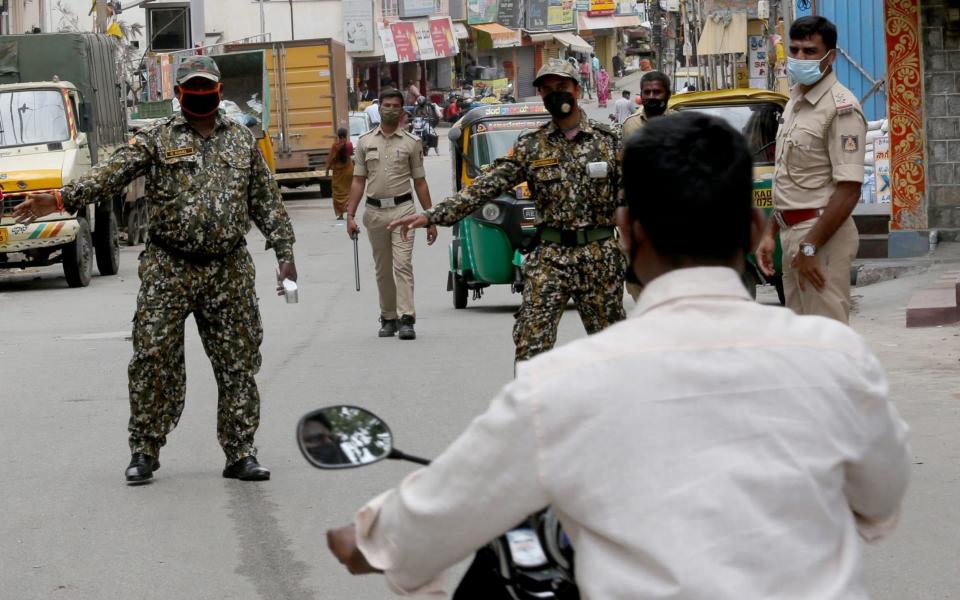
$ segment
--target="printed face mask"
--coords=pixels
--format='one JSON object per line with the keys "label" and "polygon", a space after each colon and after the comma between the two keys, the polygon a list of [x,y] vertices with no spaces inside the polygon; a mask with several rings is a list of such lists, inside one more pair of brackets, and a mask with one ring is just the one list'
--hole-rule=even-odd
{"label": "printed face mask", "polygon": [[221,99],[221,84],[218,83],[213,89],[200,91],[180,89],[178,97],[181,106],[181,110],[185,115],[196,118],[207,118],[215,114],[218,110]]}

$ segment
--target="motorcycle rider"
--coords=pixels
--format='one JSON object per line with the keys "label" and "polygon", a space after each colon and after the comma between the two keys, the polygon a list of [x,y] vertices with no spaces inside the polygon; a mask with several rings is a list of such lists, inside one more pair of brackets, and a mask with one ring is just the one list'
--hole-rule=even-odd
{"label": "motorcycle rider", "polygon": [[[438,137],[434,129],[439,124],[439,118],[433,105],[423,96],[418,96],[415,107],[413,111],[413,119],[420,117],[426,121],[427,126],[421,131],[416,131],[414,135],[419,135],[424,143],[425,155],[431,147],[439,154],[438,145]],[[413,121],[411,121],[411,131],[413,131]]]}
{"label": "motorcycle rider", "polygon": [[[619,217],[631,268],[646,287],[628,320],[517,365],[517,377],[439,458],[359,510],[354,525],[327,532],[331,551],[354,575],[382,570],[397,593],[441,592],[439,574],[540,508],[552,504],[575,549],[577,583],[584,598],[610,600],[645,598],[867,598],[858,535],[871,542],[894,528],[910,470],[907,430],[890,401],[883,368],[862,339],[845,324],[753,303],[738,276],[762,232],[763,215],[752,207],[752,157],[743,136],[717,118],[693,112],[651,121],[627,145],[623,167],[628,210]],[[673,202],[648,202],[669,194]]]}

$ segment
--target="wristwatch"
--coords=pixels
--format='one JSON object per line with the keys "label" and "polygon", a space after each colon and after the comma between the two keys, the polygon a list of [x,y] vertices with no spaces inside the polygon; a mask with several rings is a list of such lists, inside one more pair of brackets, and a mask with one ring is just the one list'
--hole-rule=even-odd
{"label": "wristwatch", "polygon": [[799,246],[800,250],[802,254],[808,257],[812,257],[816,255],[817,248],[814,244],[806,242],[801,242]]}

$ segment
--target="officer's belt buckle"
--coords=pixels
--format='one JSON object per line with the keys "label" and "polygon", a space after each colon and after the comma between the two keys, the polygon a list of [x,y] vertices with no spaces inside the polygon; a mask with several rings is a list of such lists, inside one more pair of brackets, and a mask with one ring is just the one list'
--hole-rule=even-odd
{"label": "officer's belt buckle", "polygon": [[394,208],[396,205],[394,198],[389,198],[379,199],[380,208]]}

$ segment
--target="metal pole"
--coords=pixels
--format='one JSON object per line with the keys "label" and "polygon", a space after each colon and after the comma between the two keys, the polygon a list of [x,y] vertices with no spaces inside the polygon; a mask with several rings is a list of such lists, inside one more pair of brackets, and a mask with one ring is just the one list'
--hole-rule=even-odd
{"label": "metal pole", "polygon": [[291,38],[291,40],[295,40],[294,23],[293,0],[288,0],[289,4],[290,12]]}
{"label": "metal pole", "polygon": [[661,10],[659,0],[653,0],[652,4],[651,33],[652,40],[656,56],[656,71],[662,71],[662,60],[663,48],[662,31]]}
{"label": "metal pole", "polygon": [[355,288],[358,293],[360,290],[359,257],[358,254],[358,234],[354,232],[351,237],[353,241],[354,258],[355,274]]}
{"label": "metal pole", "polygon": [[784,39],[785,47],[788,47],[789,33],[793,18],[793,0],[780,0],[782,15],[784,22]]}
{"label": "metal pole", "polygon": [[261,41],[264,41],[263,37],[265,34],[265,25],[264,4],[264,0],[259,0],[259,7],[260,27]]}

